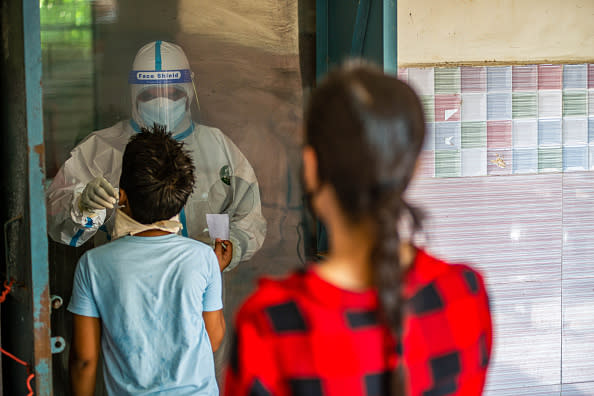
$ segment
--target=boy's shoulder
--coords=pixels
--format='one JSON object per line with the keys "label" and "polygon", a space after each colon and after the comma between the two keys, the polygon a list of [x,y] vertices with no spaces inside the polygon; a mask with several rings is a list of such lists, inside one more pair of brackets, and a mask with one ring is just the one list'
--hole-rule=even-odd
{"label": "boy's shoulder", "polygon": [[170,234],[167,238],[143,237],[135,237],[125,236],[112,241],[106,244],[88,250],[85,254],[94,257],[100,257],[103,255],[121,251],[125,251],[146,252],[142,248],[142,246],[154,248],[158,246],[162,246],[168,249],[178,249],[191,250],[199,254],[205,254],[214,253],[212,248],[208,245],[202,242],[186,237],[175,234]]}

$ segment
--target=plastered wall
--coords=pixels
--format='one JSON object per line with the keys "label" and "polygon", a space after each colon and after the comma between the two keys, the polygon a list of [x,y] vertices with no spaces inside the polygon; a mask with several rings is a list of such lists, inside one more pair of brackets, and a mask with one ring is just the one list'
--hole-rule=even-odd
{"label": "plastered wall", "polygon": [[449,63],[470,65],[499,63],[503,64],[526,63],[586,63],[594,60],[594,0],[399,0],[398,5],[398,66],[431,65]]}

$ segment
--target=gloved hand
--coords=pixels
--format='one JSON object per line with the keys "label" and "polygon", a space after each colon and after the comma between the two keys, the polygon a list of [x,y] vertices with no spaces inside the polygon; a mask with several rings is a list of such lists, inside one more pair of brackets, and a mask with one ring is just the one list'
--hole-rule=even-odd
{"label": "gloved hand", "polygon": [[99,176],[94,179],[86,185],[80,197],[79,204],[80,211],[91,211],[96,209],[113,208],[115,203],[117,202],[117,198],[115,190],[111,184],[103,177]]}

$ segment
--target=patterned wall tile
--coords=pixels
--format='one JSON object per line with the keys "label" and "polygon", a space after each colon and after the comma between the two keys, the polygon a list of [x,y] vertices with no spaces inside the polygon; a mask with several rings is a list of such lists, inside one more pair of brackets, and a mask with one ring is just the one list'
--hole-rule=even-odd
{"label": "patterned wall tile", "polygon": [[[563,180],[577,174],[592,180],[588,185],[594,185],[594,180],[589,173],[573,173],[566,175],[559,173],[517,175],[510,177],[485,177],[469,180],[465,178],[443,179],[415,179],[406,195],[411,203],[423,209],[427,215],[425,224],[426,238],[430,251],[452,262],[463,263],[473,263],[486,272],[488,288],[520,282],[526,285],[543,281],[560,280],[563,240],[564,209],[563,194],[573,192],[579,198],[582,194],[579,183],[574,183],[575,187],[561,190]],[[591,212],[586,219],[594,219],[594,200],[591,195],[584,197],[592,202],[585,208]],[[589,242],[594,241],[594,233],[591,228],[583,228],[577,241],[590,233]],[[551,289],[535,288],[543,293],[551,293]],[[582,271],[587,268],[585,263],[579,267]],[[594,252],[594,243],[588,252]],[[583,213],[583,208],[575,213]],[[594,266],[592,260],[587,265]],[[579,209],[572,206],[570,210]],[[492,158],[488,152],[488,160]]]}
{"label": "patterned wall tile", "polygon": [[487,121],[487,145],[489,149],[511,149],[512,145],[512,120],[504,120],[502,121]]}
{"label": "patterned wall tile", "polygon": [[562,279],[581,279],[587,274],[591,276],[594,265],[594,179],[590,172],[580,172],[563,174],[562,183],[562,200],[563,232],[562,245],[563,251],[562,262],[563,268]]}
{"label": "patterned wall tile", "polygon": [[512,97],[511,93],[487,93],[487,120],[507,120],[512,118]]}
{"label": "patterned wall tile", "polygon": [[423,150],[425,150],[429,151],[434,150],[435,146],[435,124],[431,122],[427,122],[425,126],[425,136]]}
{"label": "patterned wall tile", "polygon": [[486,120],[487,108],[487,98],[485,93],[462,93],[461,100],[461,117],[462,121],[482,121]]}
{"label": "patterned wall tile", "polygon": [[460,115],[461,103],[461,99],[459,94],[435,94],[435,122],[446,121],[460,121],[461,113]]}
{"label": "patterned wall tile", "polygon": [[[488,385],[485,390],[484,396],[557,396],[561,395],[562,385],[527,386],[524,384],[519,384],[524,386],[508,388],[503,389],[498,387],[490,388]],[[488,377],[493,377],[489,372]],[[583,396],[581,393],[575,396]],[[509,375],[513,375],[512,371]],[[567,396],[564,392],[563,396]]]}
{"label": "patterned wall tile", "polygon": [[461,92],[460,79],[460,67],[455,67],[453,68],[435,68],[435,94],[457,94]]}
{"label": "patterned wall tile", "polygon": [[577,65],[564,65],[563,70],[563,89],[586,89],[588,86],[588,70],[587,72],[588,65],[584,64]]}
{"label": "patterned wall tile", "polygon": [[563,171],[583,171],[588,170],[588,165],[589,161],[588,154],[588,146],[564,146],[562,155],[563,161]]}
{"label": "patterned wall tile", "polygon": [[487,148],[487,125],[485,121],[480,122],[461,122],[461,145],[462,149],[477,148]]}
{"label": "patterned wall tile", "polygon": [[484,93],[487,89],[487,67],[461,67],[461,93],[479,92]]}
{"label": "patterned wall tile", "polygon": [[435,154],[433,150],[428,150],[420,152],[419,160],[419,164],[417,170],[417,176],[420,178],[435,178],[435,160],[434,158]]}
{"label": "patterned wall tile", "polygon": [[[423,149],[427,151],[435,150],[433,165],[441,168],[432,172],[437,177],[447,177],[453,175],[465,176],[482,174],[493,175],[516,173],[566,172],[594,169],[594,64],[560,65],[534,65],[471,67],[399,68],[398,73],[399,78],[410,83],[419,95],[425,111],[428,138]],[[471,161],[486,160],[486,164],[469,165]],[[479,155],[478,149],[487,150]],[[445,154],[450,150],[457,154]]]}
{"label": "patterned wall tile", "polygon": [[461,124],[458,122],[440,122],[435,124],[435,150],[459,150],[461,146]]}
{"label": "patterned wall tile", "polygon": [[426,121],[427,122],[431,123],[435,121],[435,96],[433,95],[419,95],[420,99],[423,106],[424,113]]}
{"label": "patterned wall tile", "polygon": [[512,88],[514,92],[519,91],[536,91],[538,86],[537,81],[538,74],[538,70],[536,65],[525,65],[521,66],[512,66]]}
{"label": "patterned wall tile", "polygon": [[496,336],[494,344],[494,356],[491,365],[488,387],[499,389],[561,384],[561,347],[560,343],[561,333],[561,283],[558,279],[544,282],[522,282],[499,285],[491,289],[492,311],[494,318],[494,332]]}
{"label": "patterned wall tile", "polygon": [[586,145],[588,142],[588,122],[587,118],[583,117],[584,118],[563,118],[563,145]]}
{"label": "patterned wall tile", "polygon": [[487,175],[508,175],[512,174],[513,166],[513,152],[511,148],[506,149],[487,149]]}
{"label": "patterned wall tile", "polygon": [[562,301],[563,333],[562,341],[563,351],[562,367],[563,373],[563,382],[568,383],[592,381],[592,376],[594,372],[594,337],[594,311],[592,307],[594,303],[594,290],[592,286],[593,278],[577,279],[563,280],[563,297]]}
{"label": "patterned wall tile", "polygon": [[397,73],[398,79],[408,83],[408,68],[398,68],[398,75]]}
{"label": "patterned wall tile", "polygon": [[562,142],[562,121],[559,117],[558,119],[540,119],[538,122],[538,142],[539,146],[561,146]]}
{"label": "patterned wall tile", "polygon": [[512,127],[513,147],[536,147],[538,144],[538,123],[536,119],[529,119],[525,120],[513,120]]}
{"label": "patterned wall tile", "polygon": [[513,173],[515,174],[538,173],[538,150],[535,148],[513,148]]}
{"label": "patterned wall tile", "polygon": [[543,118],[550,117],[562,117],[562,90],[544,90],[538,92],[539,101],[538,105],[539,117]]}
{"label": "patterned wall tile", "polygon": [[550,90],[548,89],[558,90],[562,89],[563,73],[563,65],[538,65],[538,89],[541,90]]}
{"label": "patterned wall tile", "polygon": [[418,95],[435,95],[434,86],[434,72],[433,68],[410,68],[408,72],[408,83],[411,85]]}
{"label": "patterned wall tile", "polygon": [[435,67],[435,94],[456,94],[460,93],[460,67]]}
{"label": "patterned wall tile", "polygon": [[442,150],[436,149],[435,154],[435,177],[457,177],[461,176],[460,165],[460,150]]}
{"label": "patterned wall tile", "polygon": [[563,383],[561,387],[561,396],[577,396],[594,395],[594,381],[589,382],[569,383]]}
{"label": "patterned wall tile", "polygon": [[587,90],[564,90],[562,99],[563,105],[563,116],[587,116]]}
{"label": "patterned wall tile", "polygon": [[540,147],[538,150],[538,172],[557,172],[562,170],[563,163],[562,158],[563,152],[561,146],[557,147]]}
{"label": "patterned wall tile", "polygon": [[473,148],[471,149],[463,149],[461,152],[461,176],[487,176],[487,153],[486,149]]}
{"label": "patterned wall tile", "polygon": [[536,118],[538,115],[538,97],[536,92],[514,92],[512,96],[512,118]]}
{"label": "patterned wall tile", "polygon": [[487,89],[489,92],[498,91],[511,91],[512,87],[512,66],[503,66],[501,67],[487,67]]}

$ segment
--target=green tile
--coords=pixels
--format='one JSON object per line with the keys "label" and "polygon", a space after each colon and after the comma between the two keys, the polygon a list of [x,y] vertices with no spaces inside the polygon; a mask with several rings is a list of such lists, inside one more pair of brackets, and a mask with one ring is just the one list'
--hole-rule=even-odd
{"label": "green tile", "polygon": [[512,116],[514,119],[519,118],[537,118],[538,114],[538,97],[536,92],[531,92],[527,93],[523,92],[514,92],[512,95]]}
{"label": "green tile", "polygon": [[587,91],[563,91],[563,116],[587,116]]}
{"label": "green tile", "polygon": [[434,96],[430,95],[422,95],[421,94],[420,99],[422,103],[425,115],[426,122],[434,122],[435,118]]}
{"label": "green tile", "polygon": [[548,171],[562,171],[562,147],[554,147],[552,148],[539,148],[538,153],[538,164],[539,172]]}
{"label": "green tile", "polygon": [[461,92],[460,83],[460,68],[457,67],[453,68],[435,68],[434,76],[435,80],[435,94],[455,94]]}
{"label": "green tile", "polygon": [[486,147],[487,143],[487,127],[486,122],[462,122],[461,127],[461,143],[463,149],[470,148],[482,148]]}
{"label": "green tile", "polygon": [[435,150],[435,177],[459,177],[461,174],[460,150]]}

